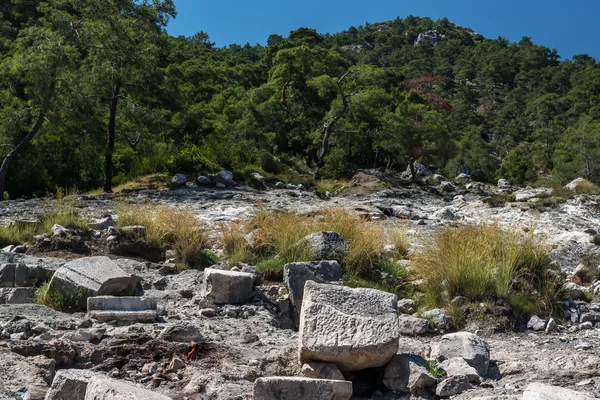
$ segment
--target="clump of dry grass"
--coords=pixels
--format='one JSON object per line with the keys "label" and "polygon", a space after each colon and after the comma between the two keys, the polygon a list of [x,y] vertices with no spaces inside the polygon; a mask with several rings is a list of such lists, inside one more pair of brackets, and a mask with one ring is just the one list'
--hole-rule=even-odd
{"label": "clump of dry grass", "polygon": [[170,248],[175,250],[178,258],[182,263],[191,268],[203,268],[207,257],[205,250],[208,246],[208,238],[200,223],[196,218],[194,214],[189,211],[180,210],[172,207],[130,204],[119,204],[117,208],[118,218],[117,228],[134,225],[140,225],[145,227],[145,239],[151,244],[163,250]]}
{"label": "clump of dry grass", "polygon": [[496,225],[468,225],[460,227],[444,229],[432,237],[428,244],[414,255],[413,262],[417,275],[424,280],[423,288],[427,304],[431,306],[447,306],[454,297],[463,296],[473,301],[488,301],[505,300],[517,313],[528,313],[540,311],[551,312],[561,300],[561,285],[548,270],[549,266],[548,253],[542,244],[535,240],[533,236],[504,231]]}
{"label": "clump of dry grass", "polygon": [[[396,250],[390,255],[400,258],[407,254],[408,244],[404,232],[398,228],[385,231],[381,225],[372,222],[352,211],[341,209],[326,210],[310,216],[283,212],[268,212],[260,208],[251,220],[232,224],[219,226],[218,236],[229,264],[234,265],[241,262],[255,263],[260,272],[280,272],[285,264],[292,262],[313,260],[310,252],[298,242],[303,238],[312,233],[320,231],[332,231],[337,233],[349,243],[348,252],[341,261],[346,277],[357,285],[377,286],[381,271],[391,278],[392,282],[396,278],[405,279],[407,275],[405,269],[401,271],[384,259],[385,247],[390,241]],[[385,287],[398,287],[395,281]]]}

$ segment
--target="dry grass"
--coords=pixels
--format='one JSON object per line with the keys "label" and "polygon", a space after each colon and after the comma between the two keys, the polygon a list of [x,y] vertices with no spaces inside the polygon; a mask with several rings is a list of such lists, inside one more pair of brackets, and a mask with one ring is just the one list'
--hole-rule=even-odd
{"label": "dry grass", "polygon": [[412,258],[418,276],[424,280],[423,288],[427,305],[432,306],[447,306],[455,296],[463,296],[472,301],[488,301],[505,300],[517,313],[526,313],[541,311],[552,312],[561,298],[561,286],[547,270],[549,266],[548,254],[544,247],[532,237],[503,231],[496,225],[469,225],[456,228],[448,228],[434,235],[428,243]]}
{"label": "dry grass", "polygon": [[182,263],[191,268],[204,268],[207,255],[205,250],[208,246],[208,239],[200,223],[196,218],[193,213],[169,207],[160,207],[148,205],[126,204],[119,204],[117,208],[118,218],[118,228],[134,225],[140,225],[146,227],[146,241],[162,250],[175,249],[178,258]]}
{"label": "dry grass", "polygon": [[599,187],[593,183],[587,180],[584,180],[577,183],[575,191],[578,194],[600,194],[600,187]]}
{"label": "dry grass", "polygon": [[[337,233],[350,243],[348,251],[341,261],[346,279],[355,286],[368,286],[389,289],[397,289],[407,278],[406,269],[389,262],[383,257],[402,258],[407,254],[408,244],[404,231],[398,228],[390,229],[387,233],[380,224],[371,222],[351,211],[343,209],[326,210],[311,216],[279,212],[268,212],[260,208],[250,221],[220,226],[218,236],[229,264],[234,265],[241,262],[254,263],[260,272],[281,272],[285,263],[312,260],[310,252],[297,243],[304,237],[317,231],[332,231]],[[381,271],[391,278],[384,284],[381,280]],[[392,253],[385,251],[386,244],[394,244],[394,249]]]}

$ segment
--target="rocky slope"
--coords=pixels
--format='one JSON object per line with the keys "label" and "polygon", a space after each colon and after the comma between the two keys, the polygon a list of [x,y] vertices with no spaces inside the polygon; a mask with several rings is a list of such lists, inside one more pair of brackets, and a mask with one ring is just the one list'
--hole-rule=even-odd
{"label": "rocky slope", "polygon": [[[395,373],[379,345],[366,368],[354,371],[340,358],[342,338],[350,327],[356,327],[356,348],[360,337],[383,330],[370,323],[356,325],[354,313],[335,302],[354,294],[314,295],[303,305],[315,319],[325,309],[340,307],[341,317],[322,333],[303,330],[302,316],[294,316],[295,294],[279,284],[260,283],[252,277],[247,295],[241,288],[247,287],[248,278],[242,271],[240,277],[205,276],[202,271],[181,271],[169,264],[119,258],[112,263],[137,284],[134,295],[157,299],[155,322],[98,320],[82,310],[68,315],[37,304],[0,304],[0,398],[43,399],[52,382],[87,382],[111,378],[175,399],[250,399],[258,378],[276,376],[341,377],[303,366],[299,361],[299,348],[305,363],[322,360],[339,367],[344,378],[353,381],[353,398],[376,399],[433,398],[450,394],[457,399],[517,399],[553,397],[526,397],[544,390],[532,387],[523,395],[529,383],[535,381],[571,389],[595,399],[600,392],[600,304],[575,301],[567,304],[573,316],[548,330],[548,321],[541,322],[541,330],[497,332],[486,316],[470,321],[466,329],[482,337],[489,345],[488,368],[465,383],[462,378],[435,376],[436,365],[417,367],[421,361],[439,357],[444,329],[422,328],[423,321],[402,313],[394,353],[418,357],[407,372]],[[545,238],[557,263],[566,273],[575,270],[583,253],[598,253],[598,247],[590,243],[590,229],[599,230],[600,222],[597,199],[579,195],[554,208],[540,210],[530,206],[541,189],[507,189],[476,184],[455,186],[452,191],[430,186],[406,185],[383,189],[376,184],[366,185],[345,189],[339,196],[322,198],[309,191],[284,188],[259,191],[246,187],[221,189],[190,186],[164,191],[147,190],[118,195],[78,196],[73,201],[91,220],[115,213],[118,202],[146,203],[190,209],[208,226],[250,217],[257,207],[306,213],[333,207],[351,208],[385,224],[405,219],[413,247],[441,226],[459,223],[496,222],[509,228],[530,231]],[[0,252],[0,278],[1,302],[26,303],[32,289],[20,295],[14,286],[32,287],[31,278],[38,282],[49,279],[71,259],[81,257],[64,251],[36,253]],[[53,203],[52,199],[0,202],[0,225],[21,219],[36,219]],[[492,193],[512,192],[516,201],[499,208],[491,208],[482,201]],[[401,377],[430,376],[431,383],[390,391]],[[29,282],[17,285],[16,274],[10,281],[4,273],[10,265],[22,265]],[[107,276],[98,276],[94,282],[100,282],[92,295],[115,294],[106,288]],[[82,368],[92,374],[78,380],[57,371]],[[90,243],[94,255],[101,255],[103,235]],[[356,313],[360,314],[361,305],[375,300],[368,292],[357,300]],[[310,347],[311,335],[325,335],[318,347]],[[326,334],[341,329],[336,335],[339,341],[331,345]],[[114,383],[94,382],[94,391]],[[272,383],[266,383],[266,393],[273,393]],[[441,389],[464,385],[462,390]],[[323,351],[335,354],[324,358]],[[300,317],[300,333],[295,322]],[[64,398],[50,392],[53,399]],[[390,321],[397,318],[394,309]],[[318,327],[324,322],[311,322]]]}

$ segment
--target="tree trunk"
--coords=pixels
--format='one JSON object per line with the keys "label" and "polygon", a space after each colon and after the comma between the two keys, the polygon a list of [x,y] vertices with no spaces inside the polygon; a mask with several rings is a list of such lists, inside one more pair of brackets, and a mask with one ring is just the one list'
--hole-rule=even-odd
{"label": "tree trunk", "polygon": [[33,128],[22,137],[17,145],[5,156],[0,168],[0,201],[4,200],[4,195],[7,173],[13,161],[20,155],[35,136],[41,129],[45,120],[45,115],[44,111],[40,111],[40,113]]}
{"label": "tree trunk", "polygon": [[343,82],[347,76],[351,71],[347,71],[337,82],[338,90],[341,97],[343,106],[341,110],[333,117],[329,123],[326,123],[321,145],[321,150],[319,154],[316,162],[317,166],[317,171],[316,176],[320,175],[319,174],[319,170],[324,166],[324,157],[328,154],[329,144],[329,139],[332,132],[336,123],[346,112],[348,108],[347,100],[343,90]]}
{"label": "tree trunk", "polygon": [[121,86],[120,82],[117,82],[114,88],[112,98],[111,98],[107,141],[104,162],[104,192],[108,193],[112,192],[112,182],[113,172],[112,157],[114,149],[116,126],[116,116],[119,97]]}

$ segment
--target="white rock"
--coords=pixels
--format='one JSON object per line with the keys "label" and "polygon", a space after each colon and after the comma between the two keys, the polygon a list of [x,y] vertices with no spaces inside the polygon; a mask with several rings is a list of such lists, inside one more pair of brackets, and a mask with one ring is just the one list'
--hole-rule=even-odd
{"label": "white rock", "polygon": [[467,376],[470,382],[476,383],[480,383],[480,377],[476,370],[471,366],[461,357],[454,357],[440,363],[440,368],[447,372],[447,376],[463,375]]}
{"label": "white rock", "polygon": [[420,356],[403,354],[394,356],[386,367],[383,381],[385,386],[389,389],[395,392],[414,393],[422,389],[436,385],[436,380],[427,370],[427,362]]}
{"label": "white rock", "polygon": [[448,378],[439,383],[436,388],[436,395],[441,397],[445,397],[457,395],[471,388],[468,377],[465,375],[457,375]]}
{"label": "white rock", "polygon": [[591,400],[596,398],[594,397],[583,393],[568,389],[535,382],[529,384],[526,388],[523,394],[522,400]]}
{"label": "white rock", "polygon": [[565,186],[566,189],[572,190],[576,190],[578,184],[585,181],[586,180],[580,177],[575,179],[566,185]]}
{"label": "white rock", "polygon": [[46,395],[45,400],[81,400],[85,398],[88,383],[93,377],[99,374],[88,370],[74,369],[64,369],[56,372],[50,388]]}
{"label": "white rock", "polygon": [[268,378],[259,378],[254,382],[253,400],[349,400],[352,394],[352,383],[347,381],[301,378],[293,377],[272,377]]}
{"label": "white rock", "polygon": [[399,315],[399,326],[400,334],[404,336],[417,336],[426,334],[429,332],[430,326],[428,319],[419,318],[408,315]]}
{"label": "white rock", "polygon": [[341,371],[350,371],[383,366],[395,355],[398,348],[399,333],[396,295],[372,289],[360,288],[356,289],[307,281],[305,285],[304,296],[300,318],[299,341],[299,352],[301,364],[316,361],[330,362],[336,364]]}
{"label": "white rock", "polygon": [[321,379],[338,380],[345,380],[344,376],[336,365],[330,363],[310,362],[302,366],[302,375],[307,378]]}
{"label": "white rock", "polygon": [[155,392],[125,382],[112,379],[101,376],[93,376],[90,380],[87,387],[85,398],[85,400],[138,400],[142,399],[147,400],[170,400],[171,398]]}
{"label": "white rock", "polygon": [[216,304],[243,304],[248,302],[252,294],[254,276],[248,273],[222,270],[207,268],[204,272],[204,276],[201,289],[201,295]]}
{"label": "white rock", "polygon": [[458,332],[445,335],[433,346],[431,356],[433,358],[442,361],[456,357],[461,357],[471,366],[475,369],[480,376],[485,376],[488,370],[490,355],[490,349],[488,343],[476,335],[468,332]]}
{"label": "white rock", "polygon": [[434,327],[441,329],[449,329],[452,325],[452,318],[446,314],[445,310],[439,309],[433,309],[422,313],[422,317],[428,320],[432,323]]}

